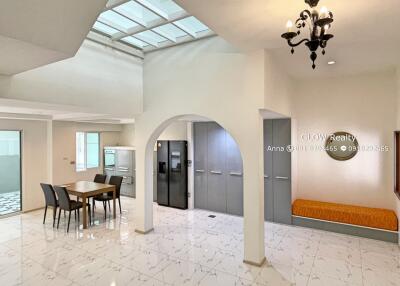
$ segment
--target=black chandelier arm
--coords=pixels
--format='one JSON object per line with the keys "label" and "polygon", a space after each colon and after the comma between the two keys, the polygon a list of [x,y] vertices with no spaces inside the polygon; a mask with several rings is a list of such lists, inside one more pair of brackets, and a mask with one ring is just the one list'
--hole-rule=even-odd
{"label": "black chandelier arm", "polygon": [[298,19],[307,20],[309,17],[311,20],[312,16],[312,15],[310,11],[306,9],[307,10],[303,10],[300,14],[300,18]]}
{"label": "black chandelier arm", "polygon": [[304,39],[300,41],[297,43],[292,43],[290,39],[288,41],[288,45],[291,47],[296,47],[303,43],[304,42],[308,42],[311,40],[307,39]]}

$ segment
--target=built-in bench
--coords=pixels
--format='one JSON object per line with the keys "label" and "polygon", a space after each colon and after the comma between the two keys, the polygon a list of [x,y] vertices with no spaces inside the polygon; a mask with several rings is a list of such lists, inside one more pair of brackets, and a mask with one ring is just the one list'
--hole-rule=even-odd
{"label": "built-in bench", "polygon": [[398,230],[398,220],[394,211],[382,209],[356,206],[307,200],[306,200],[298,199],[292,204],[293,224],[296,225],[314,228],[341,233],[393,242],[398,242],[399,237]]}

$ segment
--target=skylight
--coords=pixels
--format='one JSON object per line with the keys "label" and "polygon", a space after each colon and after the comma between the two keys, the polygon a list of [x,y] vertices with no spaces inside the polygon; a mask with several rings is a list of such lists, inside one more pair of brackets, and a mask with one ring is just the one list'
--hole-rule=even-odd
{"label": "skylight", "polygon": [[134,47],[145,52],[199,39],[210,36],[215,34],[210,29],[196,18],[188,13],[172,0],[109,0],[105,9],[100,15],[92,28],[92,31],[107,37],[113,41],[123,43]]}

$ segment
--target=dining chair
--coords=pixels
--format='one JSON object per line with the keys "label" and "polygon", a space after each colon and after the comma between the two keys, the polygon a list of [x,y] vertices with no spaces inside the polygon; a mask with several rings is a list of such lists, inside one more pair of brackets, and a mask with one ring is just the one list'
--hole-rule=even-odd
{"label": "dining chair", "polygon": [[[116,200],[117,198],[119,203],[120,215],[122,212],[120,198],[120,191],[123,179],[123,177],[119,176],[111,176],[108,184],[110,185],[114,185],[116,190]],[[93,197],[93,204],[95,204],[95,201],[99,201],[103,202],[103,205],[105,213],[105,218],[106,220],[107,210],[107,202],[110,210],[110,201],[113,200],[113,192],[109,192],[104,194],[103,194]]]}
{"label": "dining chair", "polygon": [[57,209],[58,207],[58,203],[55,192],[52,185],[43,183],[40,183],[42,189],[45,197],[45,210],[43,220],[43,224],[45,224],[47,209],[49,206],[53,208],[53,227],[55,226],[56,214]]}
{"label": "dining chair", "polygon": [[94,180],[95,183],[100,183],[104,184],[106,181],[107,176],[102,174],[96,174]]}
{"label": "dining chair", "polygon": [[[94,180],[95,183],[100,183],[105,184],[107,177],[106,175],[100,174],[96,174]],[[94,216],[94,211],[96,207],[95,202],[93,199],[93,218]]]}
{"label": "dining chair", "polygon": [[[79,221],[79,211],[83,206],[82,202],[75,201],[70,199],[70,197],[65,187],[59,186],[55,186],[54,189],[57,195],[59,204],[59,215],[58,217],[57,230],[59,227],[61,210],[68,211],[69,213],[67,229],[67,232],[69,232],[70,221],[71,217],[71,212],[75,210],[75,221],[76,219],[76,215],[78,212],[78,223]],[[88,204],[89,225],[91,225],[91,217],[90,204]]]}

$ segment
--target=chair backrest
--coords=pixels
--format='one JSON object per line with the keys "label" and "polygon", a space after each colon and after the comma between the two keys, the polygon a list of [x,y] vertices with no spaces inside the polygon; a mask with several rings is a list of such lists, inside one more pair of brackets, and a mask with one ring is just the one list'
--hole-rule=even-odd
{"label": "chair backrest", "polygon": [[57,195],[59,204],[59,207],[64,210],[70,210],[70,198],[68,193],[65,187],[58,186],[54,186],[54,189]]}
{"label": "chair backrest", "polygon": [[56,207],[57,205],[57,201],[54,189],[53,189],[52,185],[43,183],[40,183],[42,189],[45,197],[45,201],[47,206],[51,206]]}
{"label": "chair backrest", "polygon": [[100,183],[104,184],[106,181],[107,176],[105,175],[100,174],[96,174],[94,180],[95,183]]}
{"label": "chair backrest", "polygon": [[[110,185],[114,185],[116,189],[116,197],[119,198],[120,194],[121,184],[122,186],[123,177],[119,176],[111,176],[109,182]],[[112,193],[108,193],[111,194],[112,196]]]}

